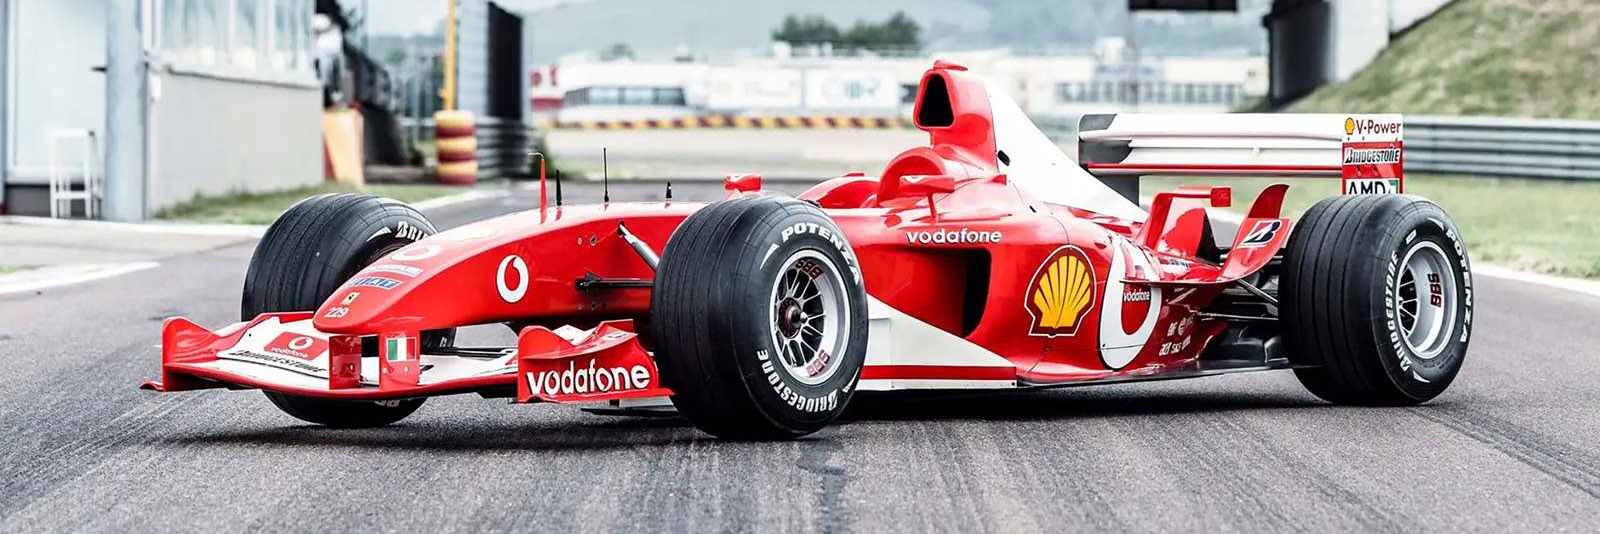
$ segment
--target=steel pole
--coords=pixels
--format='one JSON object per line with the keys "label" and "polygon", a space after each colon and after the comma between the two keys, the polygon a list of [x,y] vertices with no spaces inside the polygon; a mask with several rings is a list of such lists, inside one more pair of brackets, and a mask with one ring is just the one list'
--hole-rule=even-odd
{"label": "steel pole", "polygon": [[106,219],[122,221],[140,221],[147,217],[146,126],[147,69],[142,34],[141,9],[145,2],[125,1],[106,2],[107,27],[106,46],[107,65],[105,75],[106,91],[104,137],[104,197],[102,205]]}

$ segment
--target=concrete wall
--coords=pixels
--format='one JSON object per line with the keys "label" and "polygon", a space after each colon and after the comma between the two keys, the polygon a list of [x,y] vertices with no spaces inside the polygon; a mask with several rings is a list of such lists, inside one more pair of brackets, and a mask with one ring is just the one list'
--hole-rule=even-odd
{"label": "concrete wall", "polygon": [[1329,57],[1330,5],[1320,1],[1307,1],[1285,9],[1280,1],[1267,21],[1269,48],[1269,101],[1280,102],[1297,98],[1330,81]]}
{"label": "concrete wall", "polygon": [[1391,34],[1397,34],[1409,28],[1455,0],[1397,0],[1390,3],[1389,8],[1389,30]]}
{"label": "concrete wall", "polygon": [[151,213],[192,197],[195,193],[218,194],[242,190],[259,191],[315,185],[323,182],[323,151],[321,141],[321,92],[317,85],[267,84],[180,73],[160,74],[160,95],[153,111],[152,150],[154,173],[148,192]]}
{"label": "concrete wall", "polygon": [[489,73],[488,54],[488,2],[484,0],[461,0],[458,7],[458,35],[456,74],[457,109],[470,112],[479,117],[488,116],[488,101],[487,103]]}
{"label": "concrete wall", "polygon": [[1366,66],[1389,44],[1391,36],[1410,28],[1454,0],[1275,0],[1271,11],[1264,19],[1269,35],[1271,88],[1268,93],[1271,100],[1281,102],[1299,98],[1320,85],[1346,80]]}

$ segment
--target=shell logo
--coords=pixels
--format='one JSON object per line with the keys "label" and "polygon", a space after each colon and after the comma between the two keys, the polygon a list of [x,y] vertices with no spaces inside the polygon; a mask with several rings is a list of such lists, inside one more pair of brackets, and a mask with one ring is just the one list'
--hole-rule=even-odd
{"label": "shell logo", "polygon": [[1075,336],[1093,306],[1095,298],[1096,274],[1088,255],[1075,246],[1064,246],[1051,253],[1034,275],[1027,298],[1026,308],[1034,320],[1030,327],[1030,335],[1049,336]]}
{"label": "shell logo", "polygon": [[1357,124],[1354,118],[1346,118],[1344,125],[1346,135],[1353,135],[1355,132]]}

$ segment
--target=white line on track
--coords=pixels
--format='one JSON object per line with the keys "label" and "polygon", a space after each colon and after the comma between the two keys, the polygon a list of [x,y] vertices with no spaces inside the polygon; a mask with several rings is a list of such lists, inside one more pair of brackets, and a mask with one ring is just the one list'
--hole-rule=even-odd
{"label": "white line on track", "polygon": [[123,275],[156,267],[160,263],[147,261],[142,262],[107,264],[87,264],[46,267],[0,276],[0,295],[37,290],[92,281]]}
{"label": "white line on track", "polygon": [[267,227],[263,225],[166,223],[162,222],[135,223],[76,219],[56,219],[44,217],[6,215],[0,217],[0,223],[48,227],[81,228],[93,230],[182,235],[260,238]]}
{"label": "white line on track", "polygon": [[1476,263],[1471,266],[1473,274],[1545,286],[1584,294],[1595,297],[1600,298],[1600,281],[1586,280],[1561,277],[1518,271],[1494,265],[1480,263]]}
{"label": "white line on track", "polygon": [[[141,223],[72,219],[58,219],[43,217],[4,215],[0,217],[0,223],[47,227],[83,228],[92,230],[133,232],[155,234],[260,238],[267,229],[268,225],[222,224],[210,224],[154,221]],[[472,201],[509,195],[505,190],[494,189],[490,190],[474,190],[452,195],[425,200],[411,204],[415,209],[425,211]]]}
{"label": "white line on track", "polygon": [[505,196],[509,194],[505,189],[492,189],[490,190],[474,190],[452,195],[419,201],[410,205],[420,211],[425,211],[476,200]]}

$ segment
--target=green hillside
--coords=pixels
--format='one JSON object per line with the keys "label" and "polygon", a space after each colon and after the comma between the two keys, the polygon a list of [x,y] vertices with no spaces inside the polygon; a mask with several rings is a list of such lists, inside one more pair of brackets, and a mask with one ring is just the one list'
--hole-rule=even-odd
{"label": "green hillside", "polygon": [[1322,88],[1293,106],[1294,111],[1361,112],[1600,119],[1600,0],[1459,0],[1395,40],[1374,62],[1348,81]]}

